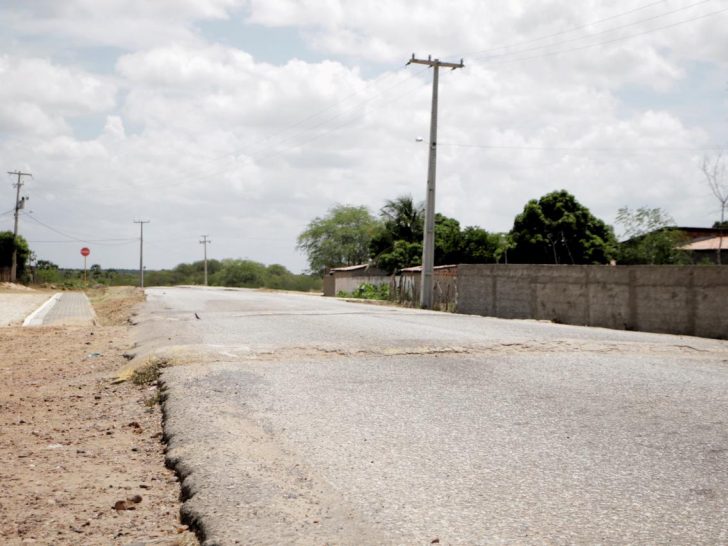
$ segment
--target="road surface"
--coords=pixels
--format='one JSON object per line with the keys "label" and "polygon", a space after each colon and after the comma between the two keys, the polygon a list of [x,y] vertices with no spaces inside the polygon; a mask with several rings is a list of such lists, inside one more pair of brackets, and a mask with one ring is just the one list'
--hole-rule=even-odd
{"label": "road surface", "polygon": [[306,295],[243,290],[152,288],[136,329],[140,354],[154,350],[180,364],[165,369],[167,456],[184,477],[185,516],[200,528],[208,544],[413,544],[644,543],[709,544],[728,543],[728,342],[704,339],[467,316],[353,303]]}

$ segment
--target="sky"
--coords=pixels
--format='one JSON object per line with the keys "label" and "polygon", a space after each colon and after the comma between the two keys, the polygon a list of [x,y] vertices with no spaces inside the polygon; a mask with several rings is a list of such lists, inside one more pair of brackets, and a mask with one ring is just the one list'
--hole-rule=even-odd
{"label": "sky", "polygon": [[296,239],[309,222],[337,204],[365,205],[376,215],[385,201],[407,193],[423,201],[426,186],[432,69],[405,63],[412,55],[464,62],[464,69],[440,70],[436,210],[467,225],[478,225],[489,231],[508,231],[527,201],[559,188],[569,191],[598,217],[613,225],[619,207],[660,207],[682,226],[711,226],[721,211],[700,170],[702,159],[728,147],[728,0],[509,0],[417,0],[0,0],[0,164],[5,178],[0,186],[0,230],[12,229],[16,179],[4,171],[30,172],[21,193],[29,197],[20,219],[20,230],[37,256],[65,267],[82,267],[81,246],[91,248],[90,262],[109,268],[138,268],[140,226],[134,220],[150,220],[144,227],[144,264],[153,270],[202,259],[201,235],[209,235],[208,256],[280,263],[297,273],[307,268],[306,256],[296,249]]}

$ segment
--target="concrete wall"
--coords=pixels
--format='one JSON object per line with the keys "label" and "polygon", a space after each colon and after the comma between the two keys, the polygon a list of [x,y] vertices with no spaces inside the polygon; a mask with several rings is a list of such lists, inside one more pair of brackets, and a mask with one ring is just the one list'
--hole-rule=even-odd
{"label": "concrete wall", "polygon": [[389,276],[379,275],[366,276],[362,275],[350,276],[339,276],[338,273],[334,275],[335,281],[335,286],[334,295],[335,295],[342,291],[348,293],[350,293],[357,289],[362,284],[366,283],[374,285],[389,284]]}
{"label": "concrete wall", "polygon": [[562,323],[644,331],[681,334],[728,339],[728,266],[615,266],[511,265],[476,265],[462,264],[458,266],[456,312],[508,318],[544,319]]}

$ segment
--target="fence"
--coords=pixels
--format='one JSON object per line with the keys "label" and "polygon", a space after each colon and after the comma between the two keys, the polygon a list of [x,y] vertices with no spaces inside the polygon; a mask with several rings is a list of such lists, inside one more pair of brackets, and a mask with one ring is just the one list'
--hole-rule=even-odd
{"label": "fence", "polygon": [[[454,311],[457,298],[457,266],[451,266],[447,268],[436,268],[433,277],[433,309],[445,311]],[[420,301],[421,283],[421,271],[406,271],[399,275],[390,277],[390,299],[406,306],[418,306]]]}
{"label": "fence", "polygon": [[728,339],[728,266],[576,266],[554,265],[458,265],[456,312],[507,318],[545,319],[563,323]]}

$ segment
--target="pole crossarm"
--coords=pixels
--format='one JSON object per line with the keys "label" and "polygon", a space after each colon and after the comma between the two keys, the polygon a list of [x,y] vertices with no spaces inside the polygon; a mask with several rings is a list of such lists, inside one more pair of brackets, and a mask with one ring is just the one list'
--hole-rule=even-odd
{"label": "pole crossarm", "polygon": [[406,65],[415,64],[421,64],[426,65],[432,67],[436,66],[444,68],[450,68],[454,70],[458,68],[464,68],[463,59],[461,59],[459,63],[445,62],[441,61],[438,59],[431,59],[431,56],[428,56],[428,59],[417,59],[413,52],[411,59],[409,59]]}

